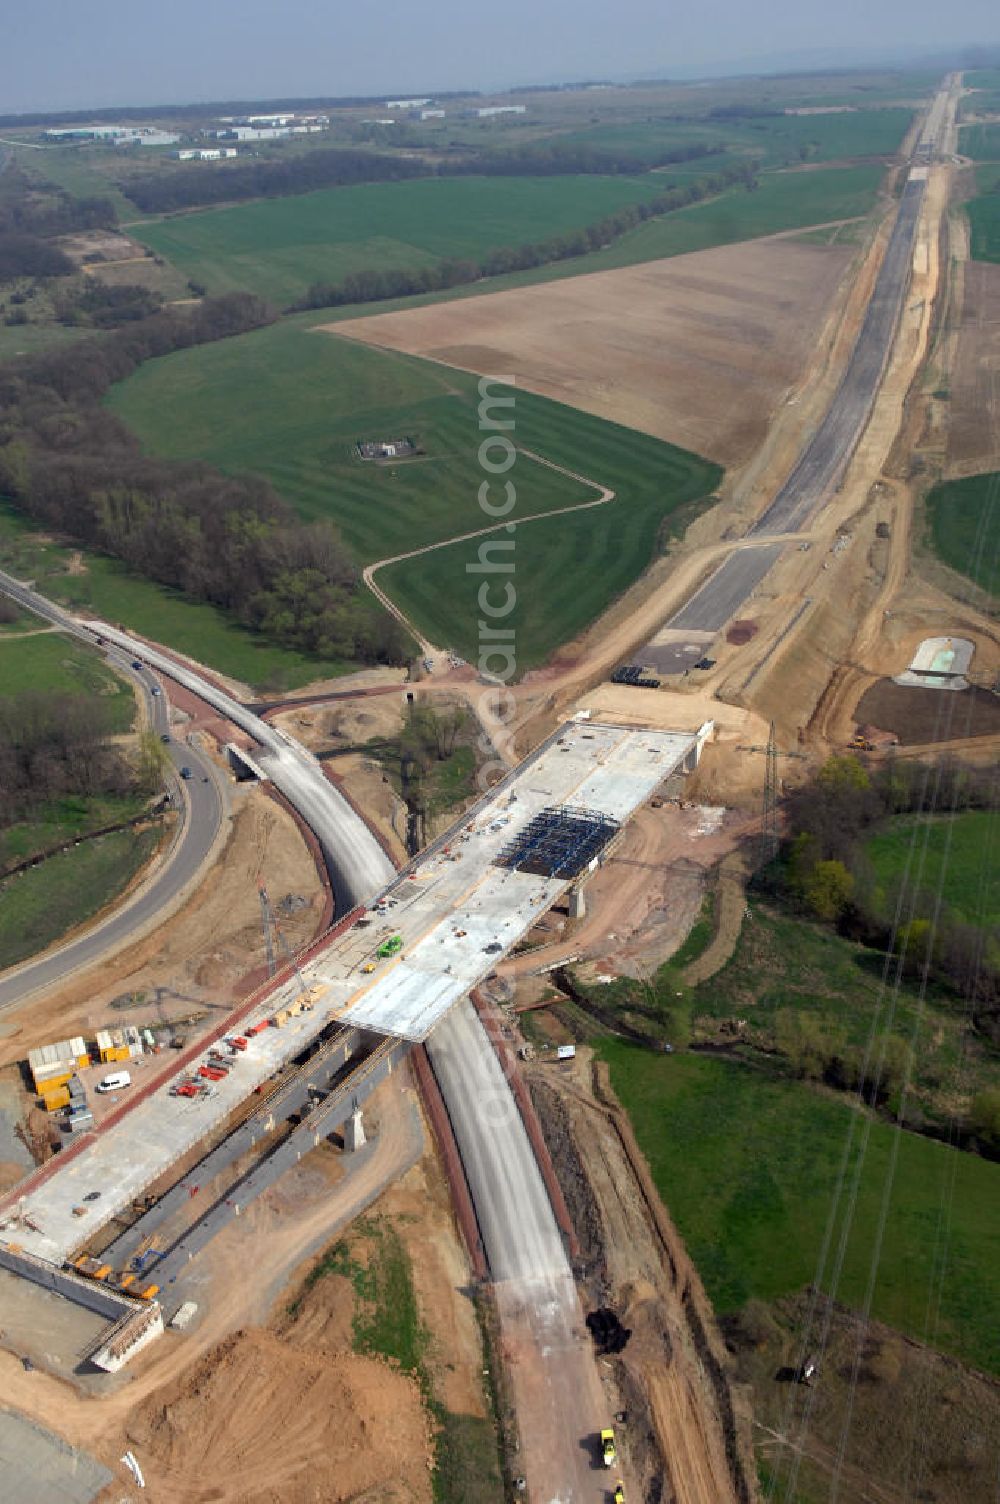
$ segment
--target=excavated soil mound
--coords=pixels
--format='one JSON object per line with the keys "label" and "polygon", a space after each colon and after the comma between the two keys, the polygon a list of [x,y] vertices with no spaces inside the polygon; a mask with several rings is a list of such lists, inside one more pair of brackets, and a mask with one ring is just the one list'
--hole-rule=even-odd
{"label": "excavated soil mound", "polygon": [[896,733],[902,744],[908,746],[1000,734],[1000,698],[986,690],[974,687],[961,691],[946,691],[898,685],[890,679],[882,679],[871,687],[862,697],[855,710],[855,719],[860,724],[868,722]]}
{"label": "excavated soil mound", "polygon": [[258,1329],[235,1332],[182,1378],[160,1389],[137,1410],[129,1426],[129,1441],[140,1456],[152,1499],[184,1500],[186,1504],[230,1501],[234,1504],[328,1504],[365,1499],[392,1500],[394,1504],[430,1504],[432,1455],[427,1416],[415,1381],[378,1360],[348,1353],[317,1356]]}

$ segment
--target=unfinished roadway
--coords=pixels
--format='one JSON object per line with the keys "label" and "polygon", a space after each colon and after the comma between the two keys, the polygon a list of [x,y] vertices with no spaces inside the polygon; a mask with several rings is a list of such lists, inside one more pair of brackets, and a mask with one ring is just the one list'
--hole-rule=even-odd
{"label": "unfinished roadway", "polygon": [[763,581],[784,550],[785,543],[767,544],[766,539],[791,534],[806,527],[838,488],[869,422],[885,373],[902,314],[912,270],[916,235],[926,189],[928,162],[947,124],[948,86],[937,94],[927,114],[903,190],[890,237],[867,309],[841,381],[821,422],[808,440],[783,485],[743,541],[632,659],[634,666],[652,668],[664,675],[682,674],[692,667]]}

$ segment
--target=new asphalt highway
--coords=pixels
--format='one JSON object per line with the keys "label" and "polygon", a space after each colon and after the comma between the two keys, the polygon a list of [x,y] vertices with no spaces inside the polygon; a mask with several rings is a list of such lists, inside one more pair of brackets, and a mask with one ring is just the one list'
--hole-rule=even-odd
{"label": "new asphalt highway", "polygon": [[[912,167],[902,193],[890,238],[864,318],[845,371],[826,414],[800,454],[785,482],[747,536],[755,540],[794,532],[805,527],[836,490],[866,428],[884,376],[909,286],[917,227],[926,187],[926,165],[947,122],[947,87],[936,95],[925,121]],[[662,634],[695,634],[689,646],[672,639],[668,652],[654,641],[639,649],[632,660],[636,666],[651,665],[664,674],[685,672],[705,651],[705,634],[716,635],[746,602],[780,556],[783,544],[769,548],[736,546],[729,556],[660,630]]]}

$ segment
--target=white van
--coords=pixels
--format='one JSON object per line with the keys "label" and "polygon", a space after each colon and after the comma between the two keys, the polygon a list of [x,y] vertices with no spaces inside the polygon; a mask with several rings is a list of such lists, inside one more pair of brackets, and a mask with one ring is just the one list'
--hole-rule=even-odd
{"label": "white van", "polygon": [[107,1093],[128,1087],[133,1083],[129,1071],[120,1071],[107,1076],[97,1085],[96,1090],[100,1093]]}

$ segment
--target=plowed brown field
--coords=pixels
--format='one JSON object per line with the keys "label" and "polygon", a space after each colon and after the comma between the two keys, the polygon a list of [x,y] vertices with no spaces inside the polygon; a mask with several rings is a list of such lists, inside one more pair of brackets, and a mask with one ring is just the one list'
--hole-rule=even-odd
{"label": "plowed brown field", "polygon": [[513,375],[519,385],[591,413],[639,429],[729,465],[746,461],[764,439],[770,418],[805,374],[853,251],[772,238],[465,300],[335,324],[335,333],[479,372]]}

